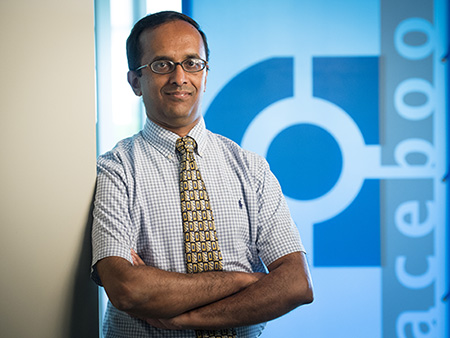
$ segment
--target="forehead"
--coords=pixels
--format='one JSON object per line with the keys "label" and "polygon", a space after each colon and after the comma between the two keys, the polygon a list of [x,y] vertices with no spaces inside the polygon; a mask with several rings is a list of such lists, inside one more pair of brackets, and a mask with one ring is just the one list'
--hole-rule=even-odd
{"label": "forehead", "polygon": [[197,29],[187,22],[178,20],[165,23],[156,27],[156,28],[146,30],[142,32],[139,39],[142,50],[142,60],[149,62],[152,58],[161,57],[166,57],[177,60],[189,56],[196,55],[202,58],[205,58],[205,50],[202,38]]}

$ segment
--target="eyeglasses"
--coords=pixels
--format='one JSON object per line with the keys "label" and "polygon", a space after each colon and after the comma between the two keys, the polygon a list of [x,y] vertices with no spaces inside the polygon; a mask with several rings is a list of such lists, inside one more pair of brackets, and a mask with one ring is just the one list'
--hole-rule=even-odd
{"label": "eyeglasses", "polygon": [[198,58],[189,58],[181,62],[175,62],[168,60],[157,60],[149,64],[143,65],[137,68],[135,71],[138,71],[147,67],[149,67],[154,73],[161,74],[167,74],[171,73],[175,70],[177,65],[180,65],[184,71],[191,73],[199,72],[203,70],[209,64],[205,60]]}

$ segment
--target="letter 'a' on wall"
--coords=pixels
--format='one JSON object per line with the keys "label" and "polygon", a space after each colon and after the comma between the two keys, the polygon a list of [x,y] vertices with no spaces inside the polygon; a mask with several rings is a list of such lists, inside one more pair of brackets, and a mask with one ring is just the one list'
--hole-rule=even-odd
{"label": "letter 'a' on wall", "polygon": [[215,2],[203,0],[183,1],[183,11],[198,21],[207,35],[211,52],[209,76],[203,109],[208,129],[227,136],[244,147],[266,157],[281,185],[307,250],[315,289],[315,301],[269,323],[263,337],[449,337],[448,303],[442,300],[449,290],[447,244],[447,188],[442,179],[447,171],[446,64],[441,61],[448,48],[447,25],[448,4],[445,0],[426,1],[376,0],[314,1],[300,0]]}

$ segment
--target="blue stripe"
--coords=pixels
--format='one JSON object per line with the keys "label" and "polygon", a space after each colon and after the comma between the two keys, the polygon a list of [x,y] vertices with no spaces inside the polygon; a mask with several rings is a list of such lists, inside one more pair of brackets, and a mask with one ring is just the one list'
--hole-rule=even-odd
{"label": "blue stripe", "polygon": [[[449,136],[450,124],[450,85],[448,85],[448,79],[450,79],[450,67],[447,65],[447,77],[446,81],[447,85],[447,128],[446,132],[447,136],[447,154],[446,158],[447,162],[447,177],[450,173],[449,158],[450,160],[450,140]],[[447,302],[449,302],[450,292],[450,269],[448,265],[450,261],[450,218],[448,214],[447,215],[447,274]],[[450,42],[449,44],[448,39],[450,36],[450,25],[449,21],[450,15],[450,1],[447,0],[446,6],[447,8],[447,14],[446,18],[447,28],[447,63],[449,62],[450,55]],[[447,179],[447,210],[450,210],[450,185],[448,181],[450,179],[448,176]],[[450,323],[450,311],[447,304],[447,323]],[[449,338],[450,338],[450,328],[447,331]]]}
{"label": "blue stripe", "polygon": [[191,17],[192,17],[192,1],[190,0],[182,0],[182,13]]}

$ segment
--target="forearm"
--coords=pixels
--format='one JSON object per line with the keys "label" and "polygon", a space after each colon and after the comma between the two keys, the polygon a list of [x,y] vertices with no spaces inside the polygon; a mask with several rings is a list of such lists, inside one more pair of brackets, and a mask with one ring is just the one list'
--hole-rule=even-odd
{"label": "forearm", "polygon": [[190,310],[201,307],[231,295],[241,290],[257,280],[256,275],[240,272],[210,272],[199,274],[188,274],[169,272],[148,266],[134,266],[126,260],[116,257],[111,257],[106,264],[101,260],[97,265],[99,273],[111,302],[119,309],[139,318],[166,318],[173,317]]}
{"label": "forearm", "polygon": [[210,272],[199,274],[182,274],[164,271],[148,267],[139,267],[143,275],[141,280],[146,280],[149,272],[152,276],[152,281],[135,290],[133,298],[133,303],[125,311],[141,318],[169,318],[185,312],[214,302],[231,295],[243,289],[247,284],[242,276],[243,273],[225,272]]}
{"label": "forearm", "polygon": [[313,302],[312,287],[308,271],[296,271],[292,268],[301,269],[298,263],[299,259],[303,267],[307,269],[306,263],[302,253],[295,253],[288,256],[283,265],[272,268],[270,273],[245,289],[224,299],[188,312],[171,320],[168,326],[172,328],[195,329],[217,329],[250,325],[271,320],[288,312],[300,305]]}

